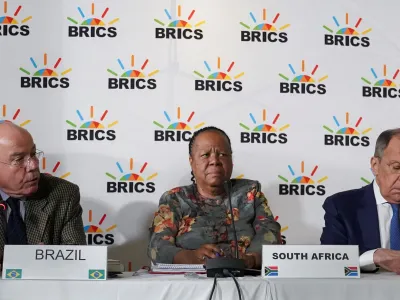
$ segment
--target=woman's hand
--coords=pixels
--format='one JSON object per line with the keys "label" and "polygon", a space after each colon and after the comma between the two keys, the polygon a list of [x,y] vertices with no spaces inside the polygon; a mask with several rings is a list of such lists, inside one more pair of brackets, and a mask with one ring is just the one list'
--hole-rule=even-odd
{"label": "woman's hand", "polygon": [[183,250],[177,253],[174,258],[174,263],[177,264],[203,264],[207,258],[217,258],[216,254],[218,253],[222,255],[223,254],[219,247],[213,244],[205,244],[195,250]]}
{"label": "woman's hand", "polygon": [[206,258],[216,258],[217,256],[216,254],[218,253],[222,255],[222,253],[221,249],[217,246],[213,244],[205,244],[196,250],[194,250],[194,254],[199,264],[204,262]]}

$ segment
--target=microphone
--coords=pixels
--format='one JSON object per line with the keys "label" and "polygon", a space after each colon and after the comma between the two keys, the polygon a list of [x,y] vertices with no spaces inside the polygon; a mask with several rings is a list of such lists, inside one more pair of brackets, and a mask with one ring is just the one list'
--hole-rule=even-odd
{"label": "microphone", "polygon": [[0,203],[0,211],[6,211],[7,209],[7,205],[6,201],[2,200]]}
{"label": "microphone", "polygon": [[235,243],[235,258],[238,259],[239,259],[238,245],[237,235],[235,226],[235,222],[234,218],[233,209],[231,198],[231,189],[232,191],[231,181],[228,181],[224,182],[224,188],[228,195],[228,199],[231,217]]}
{"label": "microphone", "polygon": [[244,260],[240,259],[239,260],[238,243],[236,230],[231,198],[231,181],[229,180],[223,183],[226,193],[227,191],[230,212],[231,216],[235,243],[235,258],[222,257],[218,258],[211,259],[207,259],[205,264],[207,273],[207,277],[231,277],[232,275],[235,277],[244,277],[245,265]]}

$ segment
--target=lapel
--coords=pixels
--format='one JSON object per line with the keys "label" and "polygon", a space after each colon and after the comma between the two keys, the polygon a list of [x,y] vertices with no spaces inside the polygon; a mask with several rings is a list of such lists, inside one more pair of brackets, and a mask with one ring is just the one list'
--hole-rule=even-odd
{"label": "lapel", "polygon": [[358,211],[358,218],[363,243],[360,243],[360,253],[370,250],[374,249],[381,248],[381,242],[380,238],[379,225],[378,214],[375,196],[374,194],[373,183],[372,183],[365,187],[363,198],[362,196],[360,207]]}
{"label": "lapel", "polygon": [[[2,262],[4,247],[6,238],[6,212],[4,212],[0,207],[0,264],[1,266]],[[3,202],[3,201],[0,196],[1,202]]]}
{"label": "lapel", "polygon": [[46,227],[51,209],[48,203],[48,188],[47,183],[42,174],[39,183],[39,188],[37,192],[33,195],[27,198],[25,203],[26,215],[25,219],[26,227],[27,234],[28,244],[36,245],[43,242],[45,229]]}

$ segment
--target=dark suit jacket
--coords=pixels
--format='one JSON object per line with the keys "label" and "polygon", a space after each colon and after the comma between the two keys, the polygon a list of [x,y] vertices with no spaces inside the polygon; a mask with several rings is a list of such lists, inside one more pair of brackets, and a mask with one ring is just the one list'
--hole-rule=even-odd
{"label": "dark suit jacket", "polygon": [[367,251],[381,247],[377,207],[372,183],[362,188],[338,193],[327,198],[323,205],[325,212],[325,225],[320,239],[321,244],[330,245],[359,245],[359,249],[360,255]]}
{"label": "dark suit jacket", "polygon": [[[86,240],[82,218],[82,209],[80,203],[80,194],[78,186],[60,178],[45,174],[41,174],[39,182],[39,189],[34,195],[27,197],[25,204],[25,221],[27,233],[28,244],[37,244],[42,243],[46,245],[86,245]],[[5,227],[6,221],[3,213],[3,219],[0,223],[0,257],[2,257],[5,240]]]}

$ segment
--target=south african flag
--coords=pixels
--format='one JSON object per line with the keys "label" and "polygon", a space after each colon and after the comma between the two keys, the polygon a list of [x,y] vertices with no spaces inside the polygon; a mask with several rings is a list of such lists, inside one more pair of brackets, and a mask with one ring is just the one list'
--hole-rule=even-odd
{"label": "south african flag", "polygon": [[353,277],[354,276],[358,276],[358,268],[356,267],[344,267],[344,270],[345,276]]}
{"label": "south african flag", "polygon": [[270,277],[278,276],[278,266],[266,266],[265,269],[265,276]]}

